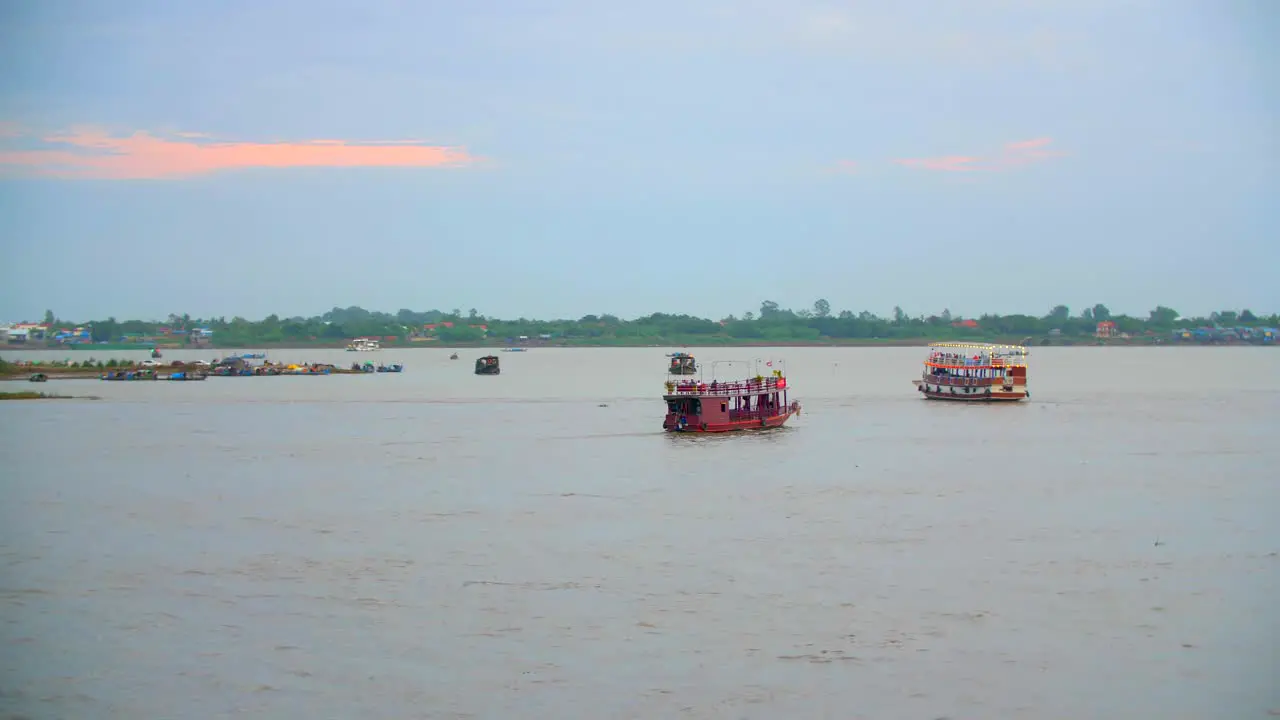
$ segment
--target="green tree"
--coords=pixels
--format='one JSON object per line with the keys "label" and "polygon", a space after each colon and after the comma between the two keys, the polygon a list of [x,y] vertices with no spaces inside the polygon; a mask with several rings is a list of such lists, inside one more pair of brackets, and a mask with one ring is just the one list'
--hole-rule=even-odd
{"label": "green tree", "polygon": [[1150,311],[1148,322],[1160,328],[1164,329],[1171,328],[1179,316],[1177,311],[1164,306],[1158,306]]}
{"label": "green tree", "polygon": [[829,317],[831,310],[830,303],[825,299],[820,298],[814,302],[813,311],[814,316],[822,318]]}
{"label": "green tree", "polygon": [[113,316],[104,321],[95,321],[90,328],[91,338],[96,342],[109,342],[118,337],[119,337],[119,325]]}

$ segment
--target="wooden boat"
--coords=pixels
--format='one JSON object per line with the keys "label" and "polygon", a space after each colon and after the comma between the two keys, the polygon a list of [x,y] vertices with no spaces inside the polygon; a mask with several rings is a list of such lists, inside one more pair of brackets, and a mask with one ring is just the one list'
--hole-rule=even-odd
{"label": "wooden boat", "polygon": [[101,375],[100,379],[106,381],[153,381],[159,379],[155,370],[147,368],[138,370],[118,370]]}
{"label": "wooden boat", "polygon": [[383,365],[379,364],[376,368],[376,372],[381,373],[398,373],[403,372],[404,367],[403,364],[398,363],[394,363],[390,365]]}
{"label": "wooden boat", "polygon": [[479,358],[476,360],[474,373],[478,375],[496,375],[500,374],[499,358],[491,355]]}
{"label": "wooden boat", "polygon": [[42,373],[35,373],[29,377],[29,382],[47,382],[48,378],[46,374]]}
{"label": "wooden boat", "polygon": [[688,376],[697,374],[698,368],[695,358],[690,354],[682,352],[678,352],[670,355],[671,361],[668,372],[672,375]]}
{"label": "wooden boat", "polygon": [[162,379],[168,381],[202,381],[206,380],[206,374],[197,372],[182,371],[172,373]]}
{"label": "wooden boat", "polygon": [[770,376],[757,376],[746,380],[723,382],[714,379],[711,383],[689,380],[666,380],[664,400],[667,404],[667,413],[662,425],[666,432],[714,433],[780,428],[793,416],[800,413],[800,403],[787,400],[788,386],[782,370],[774,370]]}
{"label": "wooden boat", "polygon": [[912,381],[926,399],[969,402],[1015,402],[1031,397],[1027,387],[1027,347],[986,344],[941,342],[929,344],[930,353],[925,362],[921,379]]}

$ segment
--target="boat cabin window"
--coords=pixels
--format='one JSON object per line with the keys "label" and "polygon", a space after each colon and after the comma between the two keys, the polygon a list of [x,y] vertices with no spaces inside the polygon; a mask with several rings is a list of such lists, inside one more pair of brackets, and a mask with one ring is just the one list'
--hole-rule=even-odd
{"label": "boat cabin window", "polygon": [[670,400],[668,403],[669,412],[690,415],[700,415],[702,411],[700,399],[690,398],[679,398],[681,399]]}

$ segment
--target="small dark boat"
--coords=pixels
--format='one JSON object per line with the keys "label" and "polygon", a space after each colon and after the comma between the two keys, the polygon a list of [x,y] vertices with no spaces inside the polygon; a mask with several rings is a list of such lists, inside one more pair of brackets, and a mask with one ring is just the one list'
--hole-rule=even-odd
{"label": "small dark boat", "polygon": [[456,360],[460,358],[456,352],[452,354],[451,354],[449,358],[451,360]]}
{"label": "small dark boat", "polygon": [[403,364],[397,363],[389,365],[378,365],[375,372],[382,373],[398,373],[403,372],[404,367]]}
{"label": "small dark boat", "polygon": [[475,374],[480,375],[496,375],[500,374],[499,360],[498,357],[490,355],[477,359],[475,366]]}
{"label": "small dark boat", "polygon": [[40,373],[35,373],[29,377],[29,382],[46,382],[48,379],[47,375]]}
{"label": "small dark boat", "polygon": [[685,376],[697,374],[698,368],[694,357],[684,352],[678,352],[670,355],[671,361],[668,374]]}
{"label": "small dark boat", "polygon": [[150,354],[151,358],[156,359],[163,357],[161,353],[157,348],[153,348]]}

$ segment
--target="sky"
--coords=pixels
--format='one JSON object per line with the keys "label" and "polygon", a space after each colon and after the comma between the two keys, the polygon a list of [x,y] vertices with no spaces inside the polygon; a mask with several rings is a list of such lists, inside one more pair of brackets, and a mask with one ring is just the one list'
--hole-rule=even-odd
{"label": "sky", "polygon": [[1142,315],[1160,303],[1192,316],[1223,309],[1280,310],[1280,4],[1263,0],[927,0],[864,1],[663,0],[608,4],[597,0],[331,1],[11,0],[0,12],[0,320],[37,319],[49,308],[63,318],[312,315],[350,304],[384,311],[462,308],[500,317],[578,317],[587,313],[740,315],[768,300],[799,309],[825,297],[834,309],[919,314],[1046,313],[1058,303]]}

